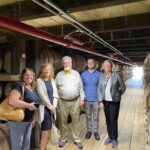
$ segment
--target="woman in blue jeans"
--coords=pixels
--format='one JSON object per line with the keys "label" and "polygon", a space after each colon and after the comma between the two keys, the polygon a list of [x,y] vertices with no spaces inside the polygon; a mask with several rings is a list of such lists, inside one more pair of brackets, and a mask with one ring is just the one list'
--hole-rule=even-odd
{"label": "woman in blue jeans", "polygon": [[[15,107],[24,108],[25,116],[23,121],[16,122],[14,121],[9,121],[8,124],[10,129],[11,143],[12,147],[11,150],[29,150],[30,148],[30,140],[32,128],[34,124],[34,113],[37,108],[35,107],[35,103],[39,103],[40,101],[40,99],[38,95],[35,90],[35,75],[32,69],[28,68],[25,68],[22,72],[20,77],[22,82],[16,84],[10,94],[9,104]],[[20,100],[22,94],[24,94],[23,100]],[[24,93],[21,92],[23,92],[23,85],[24,87]]]}

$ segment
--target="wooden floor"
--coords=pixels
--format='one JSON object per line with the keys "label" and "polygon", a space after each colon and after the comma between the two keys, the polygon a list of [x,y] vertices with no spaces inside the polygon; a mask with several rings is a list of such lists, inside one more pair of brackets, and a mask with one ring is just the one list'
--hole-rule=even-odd
{"label": "wooden floor", "polygon": [[[126,81],[127,89],[124,95],[123,94],[122,100],[119,119],[119,144],[118,148],[113,149],[116,150],[144,150],[145,148],[144,133],[145,133],[144,124],[145,119],[144,112],[145,114],[144,107],[144,102],[142,84],[142,79],[137,79],[134,77]],[[107,138],[106,127],[104,114],[102,109],[100,112],[100,128],[99,132],[100,132],[101,139],[100,141],[96,141],[93,136],[91,139],[87,140],[83,137],[85,137],[86,130],[85,115],[81,115],[80,122],[81,135],[84,146],[84,150],[112,150],[111,145],[106,146],[102,143],[104,143],[104,139]],[[68,142],[65,146],[64,148],[59,148],[56,144],[55,146],[50,144],[48,146],[48,150],[77,150],[76,146],[73,143],[71,132],[68,136]],[[71,123],[68,127],[70,129],[71,127]]]}

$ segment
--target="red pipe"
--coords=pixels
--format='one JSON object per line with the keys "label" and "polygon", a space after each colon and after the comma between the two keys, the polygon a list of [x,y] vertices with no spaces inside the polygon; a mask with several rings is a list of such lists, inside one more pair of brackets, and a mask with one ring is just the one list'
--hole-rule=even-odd
{"label": "red pipe", "polygon": [[60,38],[49,33],[39,29],[33,27],[26,24],[22,23],[18,21],[13,20],[0,16],[0,26],[7,29],[22,33],[35,37],[48,41],[64,46],[70,48],[82,51],[93,55],[100,56],[104,58],[112,59],[113,60],[124,64],[131,65],[133,64],[127,63],[122,61],[105,55],[98,53],[97,53],[90,49],[77,44],[74,42],[72,42],[66,39],[66,40]]}
{"label": "red pipe", "polygon": [[0,16],[0,25],[1,27],[9,29],[15,31],[26,34],[27,35],[33,36],[41,39],[55,43],[60,45],[67,46],[68,44],[67,42],[62,39],[59,38],[47,32],[43,31],[39,29],[37,29],[31,26],[25,24],[18,21],[13,20]]}

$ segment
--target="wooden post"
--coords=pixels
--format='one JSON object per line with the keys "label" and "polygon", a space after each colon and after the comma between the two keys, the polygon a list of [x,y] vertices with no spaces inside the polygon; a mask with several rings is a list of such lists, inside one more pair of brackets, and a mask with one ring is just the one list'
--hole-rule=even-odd
{"label": "wooden post", "polygon": [[12,71],[11,69],[12,74],[16,75],[21,73],[21,72],[23,68],[21,68],[25,65],[22,64],[22,52],[25,51],[25,40],[17,40],[13,42],[12,45],[12,60],[11,58],[12,62],[11,65]]}
{"label": "wooden post", "polygon": [[38,74],[40,67],[40,40],[29,40],[27,41],[26,42],[26,66],[31,68],[35,71],[36,75]]}
{"label": "wooden post", "polygon": [[[32,68],[35,72],[36,76],[38,74],[40,67],[40,40],[29,40],[27,41],[26,42],[26,66]],[[32,131],[31,140],[31,149],[38,149],[40,142],[40,128],[38,124],[36,122],[36,124]]]}

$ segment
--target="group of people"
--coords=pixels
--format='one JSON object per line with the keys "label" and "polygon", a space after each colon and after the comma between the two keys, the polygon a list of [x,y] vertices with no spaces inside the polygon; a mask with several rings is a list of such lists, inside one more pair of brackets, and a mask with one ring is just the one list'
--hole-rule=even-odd
{"label": "group of people", "polygon": [[[53,120],[57,118],[56,111],[59,104],[59,122],[60,136],[59,147],[64,147],[67,142],[68,130],[67,121],[68,123],[68,115],[70,115],[72,120],[72,129],[74,144],[76,144],[78,149],[83,149],[83,145],[80,136],[80,129],[79,125],[80,109],[84,107],[86,112],[86,116],[87,132],[85,136],[86,139],[90,139],[93,133],[96,140],[100,140],[99,127],[99,113],[100,109],[103,109],[105,113],[108,137],[105,141],[106,145],[111,143],[113,148],[117,147],[118,143],[118,120],[121,96],[125,91],[126,87],[122,78],[119,74],[112,71],[113,63],[111,60],[105,60],[103,66],[104,72],[99,72],[96,68],[96,62],[93,58],[88,59],[87,64],[87,69],[80,75],[77,71],[72,68],[72,58],[68,56],[64,56],[62,59],[62,62],[64,69],[57,74],[54,81],[54,72],[52,64],[45,64],[41,66],[37,80],[35,74],[31,68],[25,68],[22,72],[20,78],[22,82],[20,82],[14,86],[10,94],[10,98],[9,102],[11,106],[24,108],[25,116],[24,121],[17,122],[9,121],[8,123],[10,130],[12,150],[30,150],[30,143],[31,133],[36,121],[38,122],[41,128],[41,135],[40,150],[46,150],[46,148],[50,138],[50,132],[52,125]],[[19,100],[21,99],[23,93],[23,101]]]}

